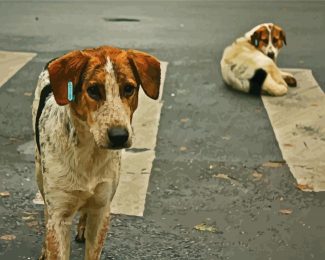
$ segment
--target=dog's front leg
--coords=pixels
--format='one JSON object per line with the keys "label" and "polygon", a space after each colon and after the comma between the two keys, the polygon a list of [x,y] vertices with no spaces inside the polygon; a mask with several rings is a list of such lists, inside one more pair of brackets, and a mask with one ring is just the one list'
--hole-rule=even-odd
{"label": "dog's front leg", "polygon": [[59,260],[57,259],[64,260],[68,260],[70,255],[70,236],[71,222],[71,218],[66,218],[57,216],[53,216],[49,217],[46,227],[46,235],[45,240],[46,254],[47,260]]}
{"label": "dog's front leg", "polygon": [[290,73],[282,71],[281,72],[280,70],[281,74],[282,77],[289,87],[295,87],[297,86],[297,82],[293,75]]}
{"label": "dog's front leg", "polygon": [[86,244],[86,248],[85,259],[88,260],[96,260],[100,259],[101,252],[104,244],[109,225],[110,221],[110,209],[109,204],[105,206],[97,209],[89,209],[87,212],[87,221],[85,233]]}
{"label": "dog's front leg", "polygon": [[72,220],[78,208],[78,196],[58,190],[56,190],[51,192],[45,193],[45,201],[47,209],[46,235],[45,237],[46,259],[55,260],[59,259],[62,260],[68,260],[70,256],[70,237]]}

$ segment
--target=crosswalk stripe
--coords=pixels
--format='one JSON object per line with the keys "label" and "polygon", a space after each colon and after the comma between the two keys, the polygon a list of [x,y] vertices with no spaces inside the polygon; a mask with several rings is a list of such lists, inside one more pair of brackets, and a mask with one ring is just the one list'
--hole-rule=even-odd
{"label": "crosswalk stripe", "polygon": [[262,96],[263,102],[268,114],[283,156],[297,182],[297,187],[305,191],[325,191],[325,97],[324,93],[314,78],[310,70],[296,69],[286,70],[293,73],[298,82],[298,87],[289,89],[287,95],[280,97],[274,97]]}
{"label": "crosswalk stripe", "polygon": [[125,151],[123,151],[122,156],[121,175],[119,185],[116,193],[112,202],[111,209],[112,213],[139,216],[143,216],[145,205],[145,201],[152,165],[155,155],[156,140],[158,129],[162,105],[163,104],[161,98],[166,74],[167,66],[167,62],[161,62],[161,77],[160,98],[156,101],[150,99],[141,91],[139,94],[139,104],[132,123],[135,135],[135,141],[132,149]]}
{"label": "crosswalk stripe", "polygon": [[17,52],[0,51],[0,87],[6,83],[13,75],[27,63],[34,57],[36,56],[36,53],[18,52]]}

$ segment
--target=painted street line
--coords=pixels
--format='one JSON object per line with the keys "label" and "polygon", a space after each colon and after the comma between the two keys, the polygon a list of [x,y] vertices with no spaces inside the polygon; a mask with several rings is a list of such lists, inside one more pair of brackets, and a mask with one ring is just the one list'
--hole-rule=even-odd
{"label": "painted street line", "polygon": [[313,77],[311,70],[295,69],[286,70],[292,73],[298,81],[298,88],[290,88],[286,96],[280,97],[274,97],[262,96],[263,102],[268,114],[283,156],[297,182],[297,187],[305,191],[325,191],[325,97],[324,93],[316,81]]}
{"label": "painted street line", "polygon": [[161,62],[161,77],[160,96],[158,100],[152,100],[145,96],[143,90],[139,94],[139,104],[134,116],[132,125],[134,130],[135,138],[135,142],[131,149],[122,152],[121,175],[119,185],[111,206],[111,212],[115,214],[121,214],[139,216],[143,216],[145,205],[146,194],[153,161],[155,157],[155,149],[161,110],[163,103],[161,98],[162,96],[167,67],[167,62]]}
{"label": "painted street line", "polygon": [[37,53],[14,52],[0,51],[0,87],[6,83],[12,76],[28,62],[37,55],[35,54]]}
{"label": "painted street line", "polygon": [[[168,62],[161,62],[161,79],[160,96],[158,100],[152,100],[146,96],[142,90],[139,92],[139,104],[134,116],[132,123],[135,137],[132,148],[127,150],[123,150],[122,155],[121,174],[118,188],[111,205],[111,212],[114,214],[121,214],[137,216],[143,216],[145,205],[146,194],[153,162],[155,158],[155,149],[161,110],[163,103],[161,98],[162,96],[167,67]],[[18,148],[21,154],[25,154],[32,150],[29,146],[33,146],[33,142],[30,142]],[[44,204],[41,196],[38,192],[33,201],[36,204]]]}

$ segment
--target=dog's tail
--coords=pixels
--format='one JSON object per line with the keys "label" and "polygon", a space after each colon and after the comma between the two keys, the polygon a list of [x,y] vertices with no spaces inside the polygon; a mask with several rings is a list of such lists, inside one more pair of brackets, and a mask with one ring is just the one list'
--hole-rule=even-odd
{"label": "dog's tail", "polygon": [[231,87],[237,90],[254,95],[260,95],[261,93],[263,84],[267,76],[267,72],[261,68],[253,70],[248,66],[243,64],[227,64],[223,59],[221,62],[221,70],[222,76],[225,82]]}

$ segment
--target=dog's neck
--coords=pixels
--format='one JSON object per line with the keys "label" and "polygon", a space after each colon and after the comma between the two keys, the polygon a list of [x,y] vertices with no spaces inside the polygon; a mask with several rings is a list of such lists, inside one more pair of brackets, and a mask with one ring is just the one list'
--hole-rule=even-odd
{"label": "dog's neck", "polygon": [[90,131],[90,129],[86,122],[79,118],[76,113],[71,107],[72,106],[68,105],[66,106],[67,110],[68,122],[70,129],[69,134],[70,138],[73,138],[73,143],[74,143],[78,146],[83,146],[83,145],[95,148],[96,146],[94,139]]}

